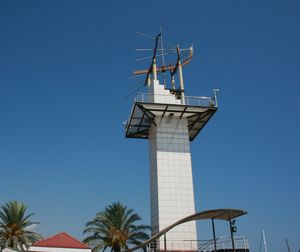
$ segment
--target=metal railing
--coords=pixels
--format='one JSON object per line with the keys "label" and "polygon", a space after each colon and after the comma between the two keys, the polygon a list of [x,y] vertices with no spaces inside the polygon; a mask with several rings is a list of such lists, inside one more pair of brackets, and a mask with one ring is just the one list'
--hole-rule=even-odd
{"label": "metal railing", "polygon": [[169,239],[164,241],[164,239],[158,239],[147,246],[147,251],[157,252],[176,251],[197,251],[199,241],[195,240],[169,240]]}
{"label": "metal railing", "polygon": [[[155,102],[169,104],[181,104],[181,100],[175,98],[175,95],[169,94],[171,95],[166,95],[143,93],[139,93],[134,97],[134,101],[137,102],[153,103]],[[212,97],[206,97],[188,96],[184,96],[184,103],[185,105],[194,106],[215,107],[217,107],[217,103],[216,96]],[[176,100],[179,103],[175,103]]]}
{"label": "metal railing", "polygon": [[[184,250],[204,252],[215,252],[214,242],[213,238],[212,240],[168,240],[164,241],[163,239],[158,239],[147,247],[147,251],[155,251],[157,252],[177,250]],[[232,250],[232,244],[231,237],[218,237],[216,240],[216,251],[228,251]],[[235,236],[234,239],[235,249],[239,251],[243,251],[248,252],[249,250],[249,244],[247,238],[244,236]]]}
{"label": "metal railing", "polygon": [[[216,246],[218,251],[223,250],[228,250],[232,249],[232,242],[230,237],[220,237],[216,239]],[[249,244],[247,238],[244,236],[238,236],[234,237],[234,242],[235,248],[236,250],[240,250],[249,251]],[[198,251],[203,252],[209,252],[214,251],[214,239],[206,241],[201,241],[198,246]]]}

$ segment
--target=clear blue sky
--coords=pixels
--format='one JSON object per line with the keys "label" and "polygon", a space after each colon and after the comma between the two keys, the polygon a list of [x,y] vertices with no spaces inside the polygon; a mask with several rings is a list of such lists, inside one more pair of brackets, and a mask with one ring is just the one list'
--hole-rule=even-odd
{"label": "clear blue sky", "polygon": [[[28,205],[30,212],[36,213],[34,218],[43,224],[36,229],[46,237],[64,230],[82,240],[83,225],[106,205],[118,200],[133,208],[142,216],[145,223],[150,223],[148,145],[146,140],[125,139],[122,123],[128,116],[132,100],[123,98],[130,93],[135,80],[128,78],[135,65],[133,48],[152,42],[136,36],[135,32],[140,31],[153,35],[163,26],[165,41],[186,46],[194,45],[195,53],[193,61],[185,71],[186,95],[203,96],[211,95],[214,87],[220,88],[219,110],[192,144],[192,157],[197,211],[228,207],[245,209],[250,214],[238,220],[238,235],[248,235],[252,251],[258,251],[261,231],[265,229],[270,252],[287,251],[284,239],[288,238],[293,252],[300,249],[299,229],[300,225],[299,153],[300,145],[299,93],[300,89],[300,4],[299,0],[279,1],[118,1],[7,1],[0,1],[0,152],[1,186],[0,205],[12,199],[22,201]],[[202,221],[199,225],[200,239],[211,239],[208,223]],[[217,235],[229,235],[223,223],[218,223]]]}

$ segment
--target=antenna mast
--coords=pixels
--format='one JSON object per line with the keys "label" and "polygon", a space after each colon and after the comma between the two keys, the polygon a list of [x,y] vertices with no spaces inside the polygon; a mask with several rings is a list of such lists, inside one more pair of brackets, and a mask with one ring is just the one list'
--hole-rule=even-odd
{"label": "antenna mast", "polygon": [[269,252],[267,250],[267,246],[266,241],[265,234],[264,230],[262,230],[262,234],[264,246],[264,250],[266,250],[263,252]]}
{"label": "antenna mast", "polygon": [[[177,99],[181,99],[183,105],[184,103],[184,84],[183,77],[182,68],[188,64],[189,64],[192,59],[193,55],[193,47],[185,48],[180,48],[177,44],[177,46],[164,42],[162,36],[162,29],[160,26],[160,33],[155,37],[149,36],[138,31],[137,34],[150,39],[155,40],[155,45],[153,49],[145,48],[138,48],[134,51],[145,52],[153,52],[152,56],[143,57],[135,60],[138,61],[149,59],[152,59],[149,69],[136,70],[132,72],[134,76],[141,76],[146,75],[145,84],[151,85],[151,79],[158,80],[158,74],[163,73],[163,85],[166,90],[170,90],[171,93],[175,95]],[[168,71],[170,72],[171,82],[171,88],[167,88],[166,73]],[[177,74],[179,82],[179,88],[175,88],[175,80],[174,76]],[[156,60],[158,56],[161,56],[161,63]],[[174,55],[172,60],[172,56],[168,56],[167,62],[165,56],[170,54]],[[174,57],[177,53],[177,58],[174,63]],[[158,51],[161,54],[157,54]]]}
{"label": "antenna mast", "polygon": [[[163,34],[162,27],[160,27],[160,32],[161,36],[160,40],[161,44],[161,51],[162,61],[162,65],[165,66],[164,54],[163,39]],[[163,73],[163,80],[164,86],[166,89],[166,75],[164,71]]]}
{"label": "antenna mast", "polygon": [[289,252],[291,252],[290,248],[287,237],[286,239],[285,239],[288,251]]}

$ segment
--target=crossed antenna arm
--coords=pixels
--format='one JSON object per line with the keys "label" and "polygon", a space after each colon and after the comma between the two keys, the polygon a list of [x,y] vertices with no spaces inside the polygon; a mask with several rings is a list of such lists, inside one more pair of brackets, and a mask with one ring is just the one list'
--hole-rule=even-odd
{"label": "crossed antenna arm", "polygon": [[[151,65],[149,69],[139,70],[133,71],[133,75],[140,75],[147,74],[147,78],[150,73],[151,73],[153,65],[153,61],[154,61],[156,55],[158,39],[160,35],[160,33],[156,38],[157,42],[156,43],[156,47],[155,47],[153,56]],[[178,63],[177,61],[176,65],[162,66],[157,68],[157,72],[159,73],[160,72],[172,71],[176,70]],[[189,50],[189,54],[188,56],[181,64],[182,67],[188,64],[189,64],[192,59],[193,55],[193,48],[192,46]],[[180,60],[180,56],[178,54],[178,60]]]}

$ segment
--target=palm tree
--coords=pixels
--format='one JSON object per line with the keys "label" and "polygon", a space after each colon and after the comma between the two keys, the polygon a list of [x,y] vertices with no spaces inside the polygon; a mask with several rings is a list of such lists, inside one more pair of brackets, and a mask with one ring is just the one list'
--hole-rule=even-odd
{"label": "palm tree", "polygon": [[149,235],[145,231],[150,230],[150,227],[145,225],[135,225],[135,222],[140,221],[141,219],[138,214],[134,213],[134,209],[129,209],[125,206],[119,202],[115,202],[104,209],[104,211],[97,213],[95,218],[93,220],[86,223],[86,227],[83,233],[90,235],[84,239],[84,242],[88,244],[93,247],[93,252],[98,252],[103,251],[107,248],[111,248],[111,251],[118,252],[122,249],[127,249],[129,245],[138,245],[147,239],[149,239]]}
{"label": "palm tree", "polygon": [[36,242],[42,238],[41,236],[35,232],[29,230],[33,225],[40,224],[37,222],[31,222],[30,218],[33,214],[26,215],[27,206],[25,204],[15,201],[11,201],[0,207],[0,243],[4,246],[2,247],[7,247],[12,248],[18,250],[26,250],[32,243]]}

